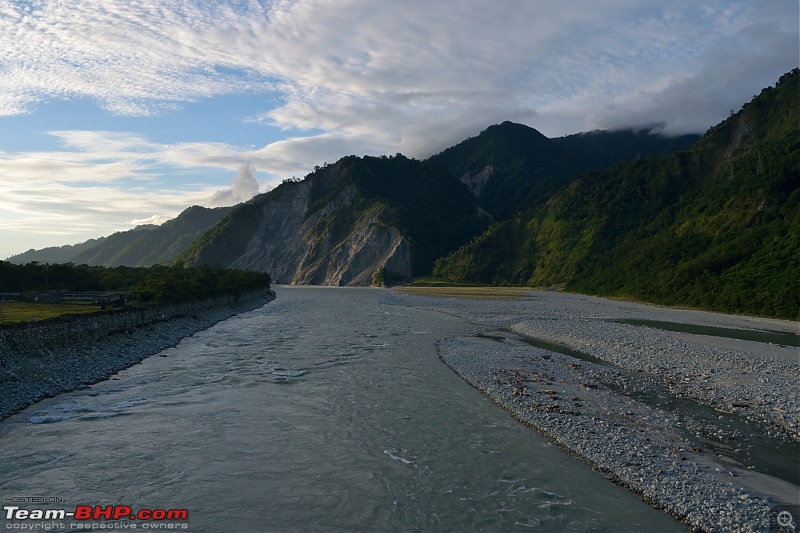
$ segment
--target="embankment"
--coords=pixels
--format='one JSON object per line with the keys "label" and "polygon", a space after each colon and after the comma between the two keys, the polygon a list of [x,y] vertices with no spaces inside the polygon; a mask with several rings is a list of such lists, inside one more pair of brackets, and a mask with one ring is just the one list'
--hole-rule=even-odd
{"label": "embankment", "polygon": [[182,339],[237,314],[258,308],[275,298],[273,291],[258,291],[245,295],[235,302],[228,298],[222,298],[151,308],[81,316],[18,328],[0,329],[0,420],[42,399],[73,390],[101,381],[151,355],[176,344]]}

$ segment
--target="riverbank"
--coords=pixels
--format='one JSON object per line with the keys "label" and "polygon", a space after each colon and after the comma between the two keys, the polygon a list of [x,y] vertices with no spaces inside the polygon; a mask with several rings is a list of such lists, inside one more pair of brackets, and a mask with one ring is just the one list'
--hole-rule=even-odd
{"label": "riverbank", "polygon": [[184,338],[237,314],[260,307],[275,298],[273,291],[258,291],[243,296],[236,301],[226,298],[98,315],[89,315],[66,321],[56,321],[24,328],[0,329],[0,416],[1,420],[42,399],[78,389],[106,379],[123,369],[131,366],[150,356],[178,343]]}
{"label": "riverbank", "polygon": [[800,376],[797,347],[665,330],[625,323],[619,320],[669,322],[716,328],[797,333],[798,323],[649,306],[562,293],[530,291],[524,300],[472,300],[413,296],[395,292],[387,299],[397,304],[434,309],[470,320],[477,325],[472,337],[448,337],[438,342],[439,356],[450,368],[512,415],[604,475],[698,531],[768,531],[779,509],[796,510],[800,500],[796,466],[800,412],[800,394],[796,385]]}

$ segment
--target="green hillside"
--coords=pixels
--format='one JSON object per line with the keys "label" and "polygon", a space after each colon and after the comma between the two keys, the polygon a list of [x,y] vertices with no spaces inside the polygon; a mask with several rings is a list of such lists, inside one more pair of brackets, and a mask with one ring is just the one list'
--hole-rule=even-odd
{"label": "green hillside", "polygon": [[642,159],[582,175],[533,212],[495,225],[469,245],[438,261],[433,275],[445,281],[540,286],[564,283],[569,290],[646,300],[653,302],[797,319],[800,314],[800,115],[798,109],[800,78],[796,69],[782,77],[774,88],[767,88],[735,114],[713,128],[689,151]]}
{"label": "green hillside", "polygon": [[470,181],[486,182],[474,188],[480,206],[498,220],[509,218],[517,212],[537,208],[557,190],[581,172],[608,167],[621,161],[687,149],[700,137],[695,135],[667,137],[643,131],[624,130],[618,131],[597,131],[550,139],[530,127],[509,122],[489,127],[477,136],[466,140],[430,158],[430,162],[440,166],[457,177]]}
{"label": "green hillside", "polygon": [[32,248],[25,252],[11,256],[5,260],[11,263],[20,265],[33,262],[46,263],[68,263],[72,261],[74,257],[92,248],[99,246],[105,240],[105,236],[97,239],[90,239],[84,242],[72,245],[68,245],[49,247],[37,250]]}
{"label": "green hillside", "polygon": [[123,266],[145,266],[170,263],[175,256],[182,251],[207,230],[221,220],[230,209],[226,207],[213,209],[197,206],[192,206],[182,212],[179,216],[160,225],[141,226],[131,230],[115,233],[105,238],[99,244],[72,257],[69,261],[76,264],[84,264],[110,267]]}

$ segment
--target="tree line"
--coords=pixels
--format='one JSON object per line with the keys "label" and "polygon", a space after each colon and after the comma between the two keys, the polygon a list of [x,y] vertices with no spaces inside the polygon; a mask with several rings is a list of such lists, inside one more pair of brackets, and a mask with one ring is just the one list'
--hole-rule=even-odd
{"label": "tree line", "polygon": [[156,265],[149,267],[107,267],[67,264],[42,264],[34,261],[21,266],[0,260],[0,292],[8,293],[60,291],[79,292],[119,292],[124,294],[127,302],[166,304],[228,296],[238,298],[246,292],[269,289],[272,279],[268,273],[230,269],[214,266],[203,266],[188,268],[174,266]]}

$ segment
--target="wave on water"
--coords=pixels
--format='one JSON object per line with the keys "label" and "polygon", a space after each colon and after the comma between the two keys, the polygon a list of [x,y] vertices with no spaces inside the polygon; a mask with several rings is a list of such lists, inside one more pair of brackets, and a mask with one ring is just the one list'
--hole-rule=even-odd
{"label": "wave on water", "polygon": [[374,344],[366,348],[366,349],[370,350],[386,348],[390,346],[390,344],[385,342],[382,343]]}
{"label": "wave on water", "polygon": [[276,376],[290,378],[295,378],[303,376],[307,374],[307,371],[303,370],[294,370],[276,369],[271,372],[271,374]]}
{"label": "wave on water", "polygon": [[415,462],[407,459],[399,455],[399,453],[396,449],[392,448],[388,448],[384,450],[384,454],[387,454],[391,458],[409,465],[415,465]]}
{"label": "wave on water", "polygon": [[28,422],[32,424],[47,424],[60,422],[72,419],[90,419],[107,418],[124,414],[129,409],[148,402],[146,399],[139,397],[124,400],[118,401],[111,405],[100,405],[87,407],[87,406],[75,403],[64,403],[55,405],[49,408],[37,411],[36,414],[28,418]]}
{"label": "wave on water", "polygon": [[33,416],[29,418],[29,422],[33,424],[45,424],[58,422],[72,418],[74,416],[64,415],[59,416],[57,415],[43,415],[39,416]]}

